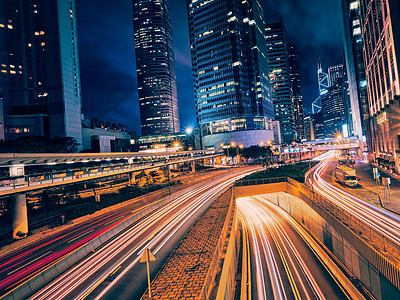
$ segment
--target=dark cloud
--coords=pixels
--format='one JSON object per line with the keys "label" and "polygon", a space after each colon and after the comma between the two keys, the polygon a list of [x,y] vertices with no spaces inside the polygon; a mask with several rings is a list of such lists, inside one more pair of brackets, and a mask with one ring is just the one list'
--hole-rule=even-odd
{"label": "dark cloud", "polygon": [[[88,116],[125,124],[132,130],[140,131],[136,70],[134,52],[132,16],[132,0],[114,0],[110,6],[110,0],[76,0],[82,89],[83,112]],[[305,105],[309,106],[318,95],[317,76],[317,60],[320,56],[325,69],[330,65],[342,63],[343,56],[338,0],[261,0],[267,17],[278,13],[283,15],[286,24],[289,40],[298,46],[300,62],[300,71]],[[181,124],[183,129],[196,123],[188,27],[187,21],[186,0],[170,0],[174,42],[179,106]]]}

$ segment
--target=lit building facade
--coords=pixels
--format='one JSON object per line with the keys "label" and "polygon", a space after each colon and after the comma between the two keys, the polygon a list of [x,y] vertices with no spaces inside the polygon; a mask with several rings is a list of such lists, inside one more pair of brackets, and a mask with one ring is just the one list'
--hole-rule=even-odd
{"label": "lit building facade", "polygon": [[325,136],[324,123],[323,114],[321,109],[320,111],[312,115],[312,116],[314,120],[314,136],[316,140],[320,140],[322,139],[329,138]]}
{"label": "lit building facade", "polygon": [[4,120],[4,134],[6,139],[14,139],[26,135],[32,135],[50,137],[73,137],[82,145],[81,110],[81,94],[76,21],[74,0],[1,0],[0,5],[0,98],[3,98]]}
{"label": "lit building facade", "polygon": [[243,1],[213,0],[187,0],[191,51],[197,118],[204,148],[218,147],[233,142],[247,146],[258,144],[274,138],[271,123],[273,112],[267,55],[267,50],[264,35],[265,24],[262,9],[258,0]]}
{"label": "lit building facade", "polygon": [[290,74],[289,57],[288,52],[286,32],[283,21],[281,16],[274,16],[267,21],[265,34],[268,50],[268,58],[272,91],[272,96],[275,120],[279,121],[281,126],[282,138],[284,142],[290,142],[297,139],[296,129],[295,106],[293,99],[292,84]]}
{"label": "lit building facade", "polygon": [[168,0],[133,0],[133,20],[135,51],[137,74],[141,127],[142,135],[149,135],[179,132],[180,128],[174,60],[171,19],[170,17]]}
{"label": "lit building facade", "polygon": [[341,6],[343,18],[343,34],[344,46],[349,93],[350,107],[351,108],[353,135],[361,139],[366,133],[367,128],[364,121],[368,118],[367,84],[363,56],[363,47],[360,14],[360,0],[341,0]]}
{"label": "lit building facade", "polygon": [[298,54],[296,45],[292,44],[288,44],[288,54],[290,75],[292,87],[294,107],[295,122],[297,135],[297,139],[306,139],[304,124],[304,120],[303,105],[301,89],[299,69],[298,58]]}
{"label": "lit building facade", "polygon": [[[345,107],[345,97],[347,90],[345,86],[344,73],[344,69],[343,65],[337,65],[328,68],[328,78],[329,86],[321,95],[321,104],[322,108],[321,110],[323,118],[324,128],[324,134],[325,138],[335,138],[335,135],[339,133],[343,133],[345,129],[347,130],[347,121]],[[344,133],[346,135],[348,133]]]}
{"label": "lit building facade", "polygon": [[400,171],[400,163],[399,159],[400,151],[400,126],[399,117],[400,113],[399,102],[400,89],[399,74],[400,50],[400,19],[399,2],[394,0],[383,1],[379,0],[371,1],[361,0],[360,5],[361,25],[362,31],[363,49],[367,84],[368,106],[368,118],[365,122],[368,128],[367,133],[367,139],[369,156],[370,160],[376,160],[382,162],[396,172]]}
{"label": "lit building facade", "polygon": [[305,138],[307,141],[311,141],[315,140],[315,131],[314,133],[315,127],[315,120],[313,115],[309,115],[304,118],[304,124]]}

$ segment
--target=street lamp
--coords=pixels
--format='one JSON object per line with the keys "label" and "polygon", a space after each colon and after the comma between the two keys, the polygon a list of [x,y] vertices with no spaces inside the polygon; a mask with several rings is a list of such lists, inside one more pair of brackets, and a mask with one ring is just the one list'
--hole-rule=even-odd
{"label": "street lamp", "polygon": [[193,131],[194,130],[190,127],[188,127],[188,129],[187,127],[185,131],[187,135],[191,135]]}

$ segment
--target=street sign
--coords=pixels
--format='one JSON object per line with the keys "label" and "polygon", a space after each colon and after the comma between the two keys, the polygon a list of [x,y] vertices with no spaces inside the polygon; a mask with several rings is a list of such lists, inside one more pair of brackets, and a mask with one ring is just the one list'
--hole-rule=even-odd
{"label": "street sign", "polygon": [[388,178],[382,177],[382,184],[386,186],[387,185],[391,184],[391,178]]}
{"label": "street sign", "polygon": [[151,252],[149,248],[146,248],[140,260],[141,264],[142,263],[146,262],[147,267],[148,283],[149,297],[151,300],[151,285],[150,276],[149,265],[149,261],[155,261],[156,259],[152,253]]}
{"label": "street sign", "polygon": [[142,263],[150,261],[155,261],[156,259],[150,250],[147,248],[143,253],[142,258],[141,256],[140,262]]}

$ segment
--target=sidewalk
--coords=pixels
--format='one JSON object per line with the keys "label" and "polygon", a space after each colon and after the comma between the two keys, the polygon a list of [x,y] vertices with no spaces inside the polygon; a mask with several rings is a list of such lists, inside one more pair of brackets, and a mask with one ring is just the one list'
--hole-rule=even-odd
{"label": "sidewalk", "polygon": [[[358,177],[360,177],[359,187],[352,188],[353,193],[380,206],[377,194],[378,190],[375,179],[373,177],[373,173],[372,168],[374,167],[370,165],[365,161],[357,161],[355,165],[356,172]],[[381,177],[391,177],[390,192],[391,198],[391,202],[385,197],[384,188],[381,184],[379,196],[380,195],[383,206],[388,209],[400,214],[400,181],[392,176],[389,171],[383,170],[379,167],[379,172],[381,175]]]}

